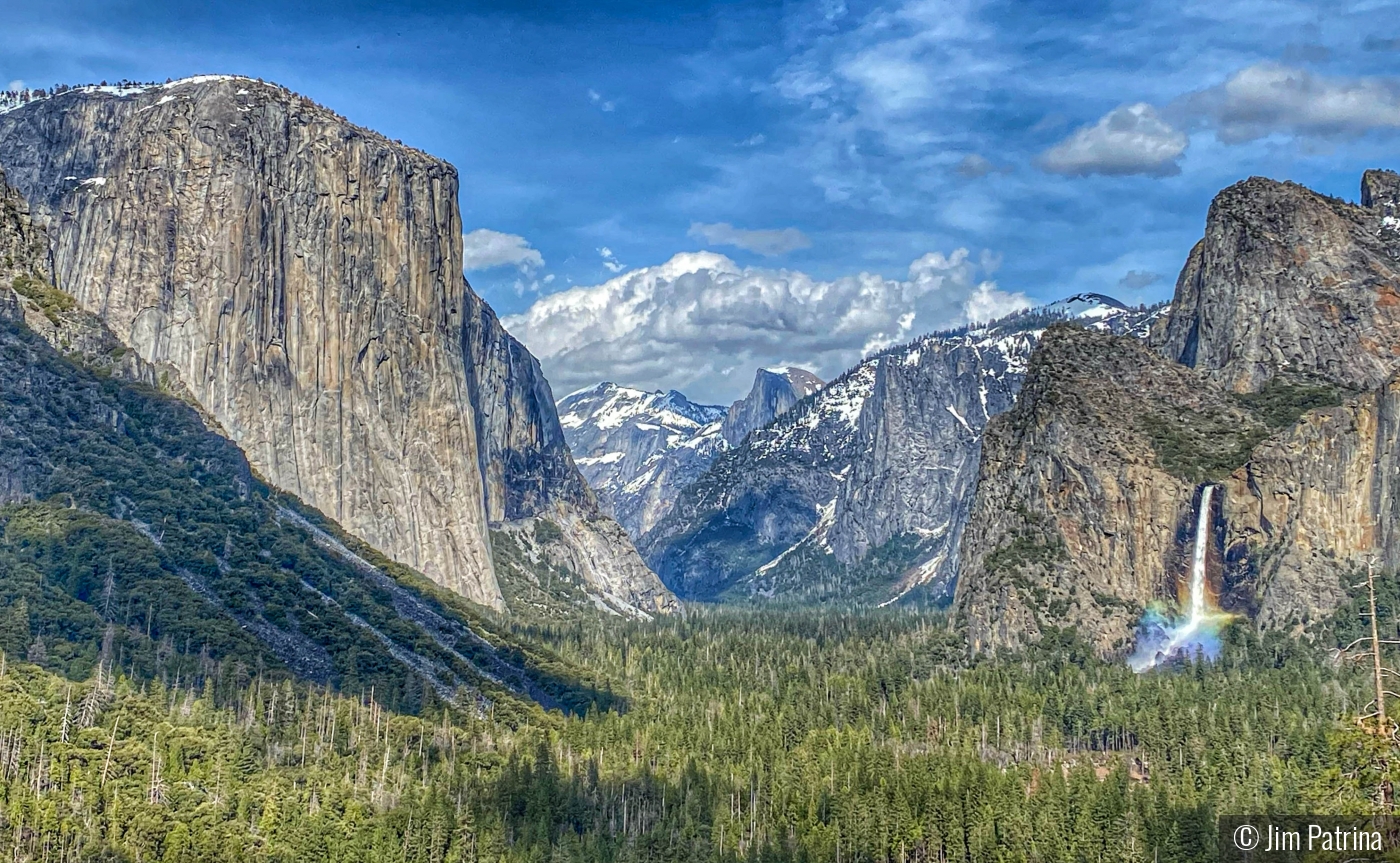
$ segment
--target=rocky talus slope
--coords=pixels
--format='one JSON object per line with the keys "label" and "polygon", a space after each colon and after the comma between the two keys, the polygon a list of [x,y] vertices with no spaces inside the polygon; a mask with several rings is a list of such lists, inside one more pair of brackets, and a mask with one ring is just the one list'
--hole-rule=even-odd
{"label": "rocky talus slope", "polygon": [[462,278],[457,172],[446,163],[368,131],[285,89],[243,78],[208,76],[143,89],[81,88],[0,113],[0,161],[37,216],[49,223],[56,282],[147,362],[171,373],[268,480],[320,509],[372,544],[468,598],[500,609],[505,599],[493,563],[489,526],[548,514],[568,522],[561,551],[590,562],[575,574],[583,590],[617,607],[655,610],[672,600],[624,540],[620,547],[568,458],[548,391],[532,358],[503,330]]}

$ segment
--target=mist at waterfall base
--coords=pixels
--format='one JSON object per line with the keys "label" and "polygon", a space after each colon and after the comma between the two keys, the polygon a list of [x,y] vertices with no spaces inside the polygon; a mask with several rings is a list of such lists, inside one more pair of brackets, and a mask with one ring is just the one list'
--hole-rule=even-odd
{"label": "mist at waterfall base", "polygon": [[1135,651],[1127,660],[1133,671],[1140,672],[1177,660],[1215,659],[1221,649],[1221,633],[1233,616],[1216,608],[1208,590],[1206,568],[1211,537],[1211,503],[1215,486],[1207,485],[1200,492],[1189,586],[1189,598],[1182,612],[1173,616],[1164,604],[1152,604],[1146,611],[1138,626]]}
{"label": "mist at waterfall base", "polygon": [[1172,615],[1165,606],[1155,604],[1147,609],[1139,623],[1136,638],[1137,649],[1127,660],[1133,671],[1141,672],[1177,660],[1213,660],[1218,657],[1221,645],[1221,634],[1233,617],[1229,614],[1217,611],[1208,613],[1203,619],[1194,620],[1188,615]]}

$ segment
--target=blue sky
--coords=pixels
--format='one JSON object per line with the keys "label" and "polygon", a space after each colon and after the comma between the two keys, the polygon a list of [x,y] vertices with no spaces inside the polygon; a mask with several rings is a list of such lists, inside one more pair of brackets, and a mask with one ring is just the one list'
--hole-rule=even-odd
{"label": "blue sky", "polygon": [[539,356],[559,393],[604,376],[643,386],[676,386],[715,402],[741,395],[756,365],[799,363],[831,376],[866,350],[982,315],[1083,290],[1104,291],[1131,302],[1165,299],[1217,189],[1253,174],[1290,179],[1353,201],[1362,169],[1400,164],[1400,2],[1304,3],[1227,0],[1160,2],[995,2],[911,0],[785,3],[598,3],[199,4],[150,2],[19,4],[0,33],[0,79],[34,86],[226,72],[263,77],[309,95],[353,120],[450,160],[460,170],[470,280]]}

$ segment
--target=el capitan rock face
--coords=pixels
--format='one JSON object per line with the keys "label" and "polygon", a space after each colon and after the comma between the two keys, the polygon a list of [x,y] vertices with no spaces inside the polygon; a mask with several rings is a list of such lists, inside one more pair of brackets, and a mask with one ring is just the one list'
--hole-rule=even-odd
{"label": "el capitan rock face", "polygon": [[[573,470],[539,368],[462,280],[457,173],[446,163],[368,131],[285,89],[243,78],[210,76],[131,90],[83,87],[0,114],[0,164],[49,227],[57,282],[147,361],[170,369],[271,483],[296,494],[390,555],[479,603],[502,607],[488,536],[490,523],[557,510],[585,525],[598,518],[590,493]],[[636,598],[643,604],[666,594],[654,580]]]}

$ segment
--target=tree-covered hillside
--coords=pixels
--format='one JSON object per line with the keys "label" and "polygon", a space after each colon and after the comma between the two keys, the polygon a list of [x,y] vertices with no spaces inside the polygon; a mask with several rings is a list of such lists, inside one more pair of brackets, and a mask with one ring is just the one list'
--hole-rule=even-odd
{"label": "tree-covered hillside", "polygon": [[232,442],[208,430],[199,413],[168,393],[112,376],[89,356],[63,354],[18,321],[0,321],[0,503],[0,572],[0,648],[73,679],[86,678],[100,662],[109,673],[144,680],[212,680],[234,689],[260,673],[273,680],[291,676],[346,692],[373,691],[380,704],[411,714],[447,703],[466,713],[491,708],[530,713],[529,702],[581,711],[609,697],[594,690],[581,671],[508,636],[486,613],[348,536],[322,515],[261,482]]}

